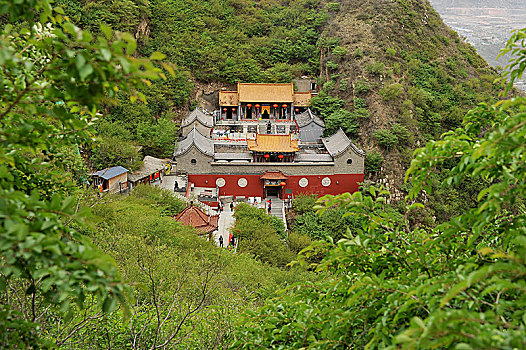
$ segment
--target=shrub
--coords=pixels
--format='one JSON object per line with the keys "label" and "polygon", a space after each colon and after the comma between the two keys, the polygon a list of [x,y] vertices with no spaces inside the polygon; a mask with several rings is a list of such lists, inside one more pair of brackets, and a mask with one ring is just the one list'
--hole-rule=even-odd
{"label": "shrub", "polygon": [[387,48],[386,51],[386,53],[389,58],[393,58],[397,53],[397,51],[393,48]]}
{"label": "shrub", "polygon": [[357,97],[356,97],[353,102],[355,108],[359,109],[360,108],[366,108],[367,106],[365,100],[365,99]]}
{"label": "shrub", "polygon": [[373,151],[367,153],[365,161],[365,168],[366,172],[371,173],[375,173],[380,172],[383,161],[383,156],[379,153],[377,151]]}
{"label": "shrub", "polygon": [[394,84],[389,85],[382,88],[379,92],[379,93],[383,98],[386,102],[387,101],[394,99],[398,97],[403,93],[404,89],[402,84],[398,83],[394,83]]}
{"label": "shrub", "polygon": [[318,196],[314,194],[300,194],[294,198],[293,204],[293,208],[296,214],[298,215],[302,215],[308,212],[314,212],[313,208],[316,203]]}
{"label": "shrub", "polygon": [[339,67],[340,66],[336,63],[332,61],[327,61],[327,65],[328,69],[333,70],[337,70]]}
{"label": "shrub", "polygon": [[376,62],[371,64],[371,63],[366,65],[366,71],[371,75],[378,75],[376,76],[383,75],[385,72],[385,64],[381,62]]}
{"label": "shrub", "polygon": [[345,91],[347,88],[347,84],[348,86],[347,80],[343,79],[341,80],[340,81],[339,90],[341,91]]}
{"label": "shrub", "polygon": [[363,57],[364,55],[363,49],[362,48],[358,48],[353,52],[353,56],[355,59],[359,59]]}
{"label": "shrub", "polygon": [[329,96],[326,92],[322,90],[319,94],[311,99],[311,105],[312,109],[320,114],[324,119],[330,115],[337,110],[343,107],[344,102],[341,98]]}
{"label": "shrub", "polygon": [[357,118],[362,119],[366,119],[370,118],[370,115],[367,109],[365,108],[357,108],[353,113],[353,115]]}
{"label": "shrub", "polygon": [[401,143],[405,143],[409,140],[410,134],[408,130],[405,126],[402,125],[397,123],[391,126],[391,131],[398,139]]}
{"label": "shrub", "polygon": [[334,55],[340,58],[341,59],[345,57],[347,55],[348,51],[347,49],[341,46],[337,46],[333,48],[332,53]]}
{"label": "shrub", "polygon": [[340,10],[340,3],[330,2],[326,4],[326,7],[327,11],[332,12],[336,12]]}
{"label": "shrub", "polygon": [[348,111],[343,109],[339,109],[333,113],[325,119],[326,129],[326,134],[331,134],[335,132],[340,126],[346,134],[354,135],[358,132],[359,126],[356,122],[356,116],[352,113]]}
{"label": "shrub", "polygon": [[388,149],[397,144],[399,140],[397,136],[390,131],[388,130],[378,130],[374,132],[374,137],[377,141],[379,145]]}
{"label": "shrub", "polygon": [[367,81],[363,79],[360,80],[355,83],[355,84],[354,88],[356,93],[359,94],[369,92],[371,88]]}

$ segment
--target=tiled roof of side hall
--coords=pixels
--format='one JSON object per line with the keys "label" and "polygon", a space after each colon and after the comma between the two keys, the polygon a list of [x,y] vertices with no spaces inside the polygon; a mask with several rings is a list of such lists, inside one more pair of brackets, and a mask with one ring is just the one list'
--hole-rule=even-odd
{"label": "tiled roof of side hall", "polygon": [[143,165],[140,170],[128,174],[128,181],[135,182],[144,178],[156,172],[164,169],[164,165],[168,161],[150,156],[146,156],[143,160]]}
{"label": "tiled roof of side hall", "polygon": [[352,148],[354,152],[360,156],[365,157],[365,151],[361,150],[355,145],[350,140],[340,127],[337,132],[330,136],[322,139],[322,141],[329,154],[334,157],[339,155],[344,152],[350,147]]}
{"label": "tiled roof of side hall", "polygon": [[97,176],[107,180],[128,172],[129,170],[121,166],[116,166],[108,168],[89,174],[95,176]]}
{"label": "tiled roof of side hall", "polygon": [[213,117],[212,115],[205,112],[198,107],[192,111],[187,118],[184,119],[181,124],[181,127],[185,127],[189,125],[195,121],[196,120],[198,121],[205,126],[209,127],[213,127]]}
{"label": "tiled roof of side hall", "polygon": [[319,125],[320,126],[325,127],[323,120],[322,120],[310,110],[310,108],[305,111],[301,113],[296,115],[296,120],[300,128],[305,126],[313,122]]}
{"label": "tiled roof of side hall", "polygon": [[185,139],[179,142],[173,156],[178,156],[185,153],[194,145],[204,154],[213,157],[214,153],[214,148],[212,140],[202,135],[195,127],[188,134]]}

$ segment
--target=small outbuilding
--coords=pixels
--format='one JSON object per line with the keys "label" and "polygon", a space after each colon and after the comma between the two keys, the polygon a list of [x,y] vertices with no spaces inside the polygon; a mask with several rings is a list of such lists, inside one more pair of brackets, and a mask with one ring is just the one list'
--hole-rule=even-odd
{"label": "small outbuilding", "polygon": [[93,182],[93,186],[101,192],[118,193],[116,192],[122,193],[128,191],[128,182],[127,175],[129,170],[121,166],[115,166],[89,174],[91,175]]}
{"label": "small outbuilding", "polygon": [[148,184],[157,185],[161,183],[162,181],[163,172],[165,168],[165,164],[169,161],[149,156],[146,156],[143,160],[143,165],[140,170],[128,174],[128,181],[131,189],[139,184]]}
{"label": "small outbuilding", "polygon": [[195,205],[191,204],[175,217],[175,220],[179,222],[184,225],[188,225],[193,227],[197,229],[200,235],[207,235],[210,239],[214,231],[218,230],[219,215],[208,215],[201,209]]}

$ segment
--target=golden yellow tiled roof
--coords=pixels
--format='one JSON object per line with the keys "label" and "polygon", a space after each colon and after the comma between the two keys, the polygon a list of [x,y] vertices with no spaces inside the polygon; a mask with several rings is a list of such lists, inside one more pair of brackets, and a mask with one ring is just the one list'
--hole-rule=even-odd
{"label": "golden yellow tiled roof", "polygon": [[219,105],[222,106],[238,106],[239,99],[238,98],[238,93],[234,91],[219,91]]}
{"label": "golden yellow tiled roof", "polygon": [[240,102],[257,102],[261,103],[265,102],[288,103],[293,103],[294,88],[292,83],[284,84],[275,84],[253,83],[238,83],[238,93]]}
{"label": "golden yellow tiled roof", "polygon": [[297,107],[306,107],[310,106],[310,101],[312,97],[312,96],[311,92],[295,92],[294,95],[294,106]]}
{"label": "golden yellow tiled roof", "polygon": [[299,151],[298,140],[292,140],[290,135],[277,135],[257,134],[255,140],[247,140],[248,149],[251,151],[260,152],[295,152]]}

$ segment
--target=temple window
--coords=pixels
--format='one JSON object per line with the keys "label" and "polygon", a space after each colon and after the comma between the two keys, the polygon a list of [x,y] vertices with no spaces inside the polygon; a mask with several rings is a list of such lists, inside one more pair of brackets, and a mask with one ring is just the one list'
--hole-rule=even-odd
{"label": "temple window", "polygon": [[196,159],[191,159],[191,164],[196,164],[197,160],[196,162]]}
{"label": "temple window", "polygon": [[353,161],[351,160],[353,159],[348,159],[347,162],[348,165],[351,165]]}

